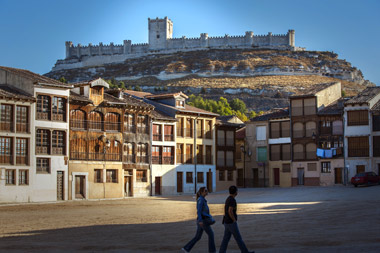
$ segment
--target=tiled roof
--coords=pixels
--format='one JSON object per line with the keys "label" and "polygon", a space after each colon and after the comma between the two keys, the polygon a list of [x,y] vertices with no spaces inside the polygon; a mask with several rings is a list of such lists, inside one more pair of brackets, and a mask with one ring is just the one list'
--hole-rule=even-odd
{"label": "tiled roof", "polygon": [[380,100],[370,109],[373,111],[380,111]]}
{"label": "tiled roof", "polygon": [[377,95],[380,93],[380,87],[367,87],[366,89],[361,92],[356,96],[344,103],[346,104],[367,103]]}
{"label": "tiled roof", "polygon": [[156,108],[155,109],[151,111],[151,115],[153,119],[162,120],[176,121],[176,119],[172,117],[171,117],[163,112],[162,112]]}
{"label": "tiled roof", "polygon": [[104,80],[101,78],[96,78],[98,79],[94,79],[89,81],[80,82],[76,83],[72,83],[73,86],[75,87],[79,87],[84,86],[91,85],[92,88],[93,86],[93,84],[99,84],[96,86],[102,86],[108,88],[109,88],[109,84]]}
{"label": "tiled roof", "polygon": [[124,93],[129,94],[133,96],[134,96],[138,97],[143,98],[148,95],[153,95],[152,93],[146,92],[137,91],[129,90],[124,90]]}
{"label": "tiled roof", "polygon": [[251,119],[251,122],[260,121],[266,121],[272,119],[286,118],[289,117],[289,110],[288,108],[284,108],[282,109],[275,109],[272,111],[266,114],[262,115],[256,117]]}
{"label": "tiled roof", "polygon": [[188,98],[188,96],[181,92],[176,92],[178,93],[171,93],[159,94],[155,95],[155,94],[150,95],[146,95],[145,98],[150,99],[157,99],[172,98],[178,96],[185,96],[183,97]]}
{"label": "tiled roof", "polygon": [[37,101],[36,100],[33,96],[15,87],[8,85],[0,85],[0,98],[2,99],[21,100],[33,102]]}
{"label": "tiled roof", "polygon": [[72,85],[63,83],[57,80],[56,80],[40,75],[27,70],[20,69],[1,66],[0,65],[0,69],[23,77],[28,79],[35,83],[41,84],[58,87],[68,88],[72,88]]}
{"label": "tiled roof", "polygon": [[218,117],[220,115],[218,114],[201,109],[185,104],[185,105],[184,109],[175,107],[172,107],[176,109],[179,111],[184,112],[188,112],[199,113],[206,114]]}
{"label": "tiled roof", "polygon": [[344,98],[342,98],[338,100],[329,105],[318,111],[318,115],[332,115],[343,114],[344,110],[344,102],[345,102]]}
{"label": "tiled roof", "polygon": [[331,86],[336,84],[336,82],[332,82],[330,83],[322,83],[313,85],[312,87],[304,90],[305,91],[299,91],[303,94],[295,95],[290,96],[290,98],[297,98],[306,97],[315,96],[315,94]]}
{"label": "tiled roof", "polygon": [[70,95],[69,99],[70,103],[81,102],[81,103],[85,103],[90,104],[88,103],[93,103],[93,101],[86,97],[82,95],[76,93],[72,91],[70,91]]}
{"label": "tiled roof", "polygon": [[135,98],[130,95],[123,95],[123,100],[127,105],[134,106],[138,106],[140,107],[153,109],[154,107],[154,106],[147,103],[139,99]]}

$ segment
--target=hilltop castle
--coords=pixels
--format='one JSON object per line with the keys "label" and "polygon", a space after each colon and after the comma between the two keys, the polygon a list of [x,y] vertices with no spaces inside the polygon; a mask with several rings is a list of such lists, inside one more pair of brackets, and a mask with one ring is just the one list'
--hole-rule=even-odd
{"label": "hilltop castle", "polygon": [[85,67],[113,63],[118,63],[130,58],[137,58],[149,54],[172,53],[179,51],[189,51],[213,49],[252,48],[262,48],[292,50],[302,50],[302,48],[295,47],[295,30],[289,30],[287,34],[281,35],[274,35],[270,32],[266,35],[256,35],[251,31],[247,31],[244,36],[231,36],[227,35],[220,37],[208,37],[208,33],[201,33],[199,38],[187,38],[184,36],[181,38],[172,38],[173,30],[173,22],[166,17],[163,19],[152,19],[148,18],[149,32],[149,43],[137,44],[132,44],[130,40],[124,40],[123,45],[115,45],[112,43],[104,46],[102,42],[96,45],[83,46],[79,44],[75,47],[71,41],[66,41],[66,58],[63,60],[58,60],[52,70],[68,69]]}

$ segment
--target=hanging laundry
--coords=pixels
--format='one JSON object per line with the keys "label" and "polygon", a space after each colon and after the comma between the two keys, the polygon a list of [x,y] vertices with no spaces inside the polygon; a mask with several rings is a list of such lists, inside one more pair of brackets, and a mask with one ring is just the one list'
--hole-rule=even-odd
{"label": "hanging laundry", "polygon": [[324,158],[325,154],[325,150],[321,149],[318,148],[317,151],[317,156],[323,158]]}

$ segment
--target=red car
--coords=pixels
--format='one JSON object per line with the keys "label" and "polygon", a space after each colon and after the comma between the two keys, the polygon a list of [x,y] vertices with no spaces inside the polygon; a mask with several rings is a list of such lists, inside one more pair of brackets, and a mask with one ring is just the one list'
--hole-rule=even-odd
{"label": "red car", "polygon": [[355,176],[351,178],[351,184],[352,184],[356,187],[359,185],[365,185],[376,184],[380,184],[380,176],[376,175],[376,173],[372,172],[366,172],[362,173],[359,173],[355,175]]}

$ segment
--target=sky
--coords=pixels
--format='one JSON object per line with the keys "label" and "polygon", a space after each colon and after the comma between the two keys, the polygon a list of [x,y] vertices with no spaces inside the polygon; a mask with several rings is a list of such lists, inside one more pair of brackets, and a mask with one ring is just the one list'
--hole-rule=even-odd
{"label": "sky", "polygon": [[286,34],[289,29],[294,29],[296,46],[318,51],[331,51],[337,53],[340,59],[345,59],[363,72],[365,78],[380,86],[380,0],[233,0],[131,0],[16,0],[0,0],[0,66],[5,66],[26,69],[39,74],[43,74],[49,72],[57,60],[65,58],[65,41],[72,41],[74,45],[91,43],[96,46],[99,42],[121,44],[126,39],[132,40],[132,43],[148,43],[148,18],[162,18],[166,16],[173,21],[173,38],[185,36],[189,38],[199,37],[201,33],[207,33],[211,36],[244,35],[246,31],[252,31],[257,35],[265,35],[269,32],[276,34]]}

